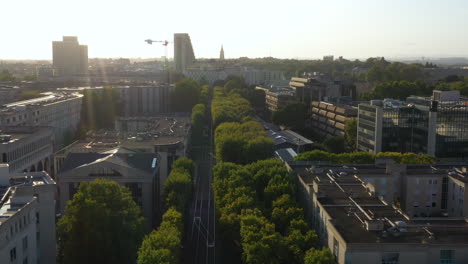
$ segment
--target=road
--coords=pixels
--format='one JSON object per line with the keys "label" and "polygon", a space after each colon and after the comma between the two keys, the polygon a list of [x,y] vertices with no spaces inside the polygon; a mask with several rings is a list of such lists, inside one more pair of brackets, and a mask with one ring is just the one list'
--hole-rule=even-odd
{"label": "road", "polygon": [[210,123],[207,130],[210,133],[204,139],[204,144],[198,144],[199,146],[192,147],[192,156],[196,165],[196,172],[194,178],[194,187],[193,198],[189,213],[188,221],[186,224],[186,239],[184,249],[184,263],[203,264],[216,264],[219,257],[216,253],[216,238],[215,205],[211,186],[212,180],[212,168],[215,162],[213,155],[213,138],[211,126],[211,118],[208,114],[208,119]]}

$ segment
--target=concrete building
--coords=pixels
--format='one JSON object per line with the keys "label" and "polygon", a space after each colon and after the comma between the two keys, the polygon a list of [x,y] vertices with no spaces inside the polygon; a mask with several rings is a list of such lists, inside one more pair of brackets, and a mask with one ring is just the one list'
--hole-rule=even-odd
{"label": "concrete building", "polygon": [[383,101],[374,101],[369,104],[360,104],[358,112],[358,131],[357,146],[359,150],[375,153],[383,151],[426,153],[441,158],[450,158],[465,159],[465,153],[468,153],[468,105],[468,98],[461,98],[458,91],[434,91],[432,98],[410,96],[404,103],[387,99]]}
{"label": "concrete building", "polygon": [[14,127],[6,127],[0,128],[0,152],[1,158],[0,163],[7,164],[9,165],[9,173],[44,171],[51,172],[51,162],[53,151],[53,139],[54,141],[53,130],[49,127],[39,127],[18,126]]}
{"label": "concrete building", "polygon": [[287,104],[287,103],[296,99],[295,91],[291,89],[288,87],[283,87],[273,86],[273,85],[269,87],[267,86],[258,86],[254,89],[259,90],[261,90],[265,92],[265,103],[267,108],[270,112],[274,112],[276,111]]}
{"label": "concrete building", "polygon": [[80,45],[76,36],[64,36],[62,41],[53,41],[53,67],[57,69],[60,76],[71,76],[81,74],[88,74],[88,47],[85,45]]}
{"label": "concrete building", "polygon": [[84,96],[80,94],[56,93],[45,93],[43,97],[6,104],[0,107],[0,127],[21,126],[48,126],[53,128],[54,134],[54,148],[57,149],[63,145],[65,137],[77,129],[80,120],[82,97]]}
{"label": "concrete building", "polygon": [[314,73],[315,75],[311,77],[307,77],[303,78],[295,77],[291,78],[291,80],[289,84],[291,88],[295,90],[298,100],[308,105],[313,101],[326,101],[326,97],[336,97],[334,98],[345,96],[350,97],[354,99],[356,96],[356,87],[352,84],[336,80],[332,80],[320,74]]}
{"label": "concrete building", "polygon": [[324,102],[314,101],[311,104],[311,117],[309,126],[311,126],[320,136],[324,137],[345,136],[345,127],[346,123],[357,118],[357,114],[358,110],[354,107],[342,104],[336,104]]}
{"label": "concrete building", "polygon": [[195,62],[195,57],[194,52],[189,34],[185,33],[175,33],[174,36],[174,58],[176,71],[183,72],[190,66]]}
{"label": "concrete building", "polygon": [[124,105],[124,116],[153,116],[162,113],[170,112],[172,94],[175,87],[164,83],[164,85],[142,86],[130,86],[126,89],[122,89],[122,98]]}
{"label": "concrete building", "polygon": [[188,151],[190,138],[191,120],[190,115],[180,115],[174,116],[162,115],[154,117],[121,117],[116,122],[116,132],[118,130],[122,139],[121,144],[124,147],[142,152],[158,153],[159,159],[159,165],[161,182],[165,182],[174,161],[181,157],[185,157]]}
{"label": "concrete building", "polygon": [[57,176],[57,180],[60,188],[60,204],[61,212],[65,213],[65,206],[67,201],[72,199],[81,182],[89,182],[99,178],[109,179],[117,182],[129,188],[132,193],[133,199],[142,209],[148,228],[153,229],[156,217],[160,216],[161,209],[159,199],[160,195],[159,190],[158,164],[157,155],[152,153],[139,153],[125,149],[118,148],[107,152],[99,153],[69,153],[66,157]]}
{"label": "concrete building", "polygon": [[[287,164],[297,177],[300,200],[304,206],[307,220],[317,231],[321,243],[332,251],[339,264],[356,263],[398,263],[402,264],[423,263],[435,264],[442,263],[468,263],[468,225],[465,217],[446,216],[432,217],[424,214],[414,215],[415,209],[423,211],[437,211],[432,203],[427,205],[427,195],[432,196],[433,192],[441,199],[441,182],[434,182],[445,174],[447,170],[441,169],[433,173],[427,168],[415,168],[411,165],[392,164],[382,165],[327,165],[316,162],[292,162]],[[407,195],[407,201],[397,200],[393,203],[387,201],[382,193],[384,189],[392,196],[394,191],[399,195]],[[412,184],[418,180],[427,182],[425,192],[415,193],[414,189],[424,187]],[[382,186],[375,189],[369,188],[374,185],[368,182],[372,178]],[[424,204],[419,204],[409,197],[420,196]],[[403,208],[406,204],[411,204],[410,208]],[[398,181],[402,185],[392,185]],[[406,213],[410,209],[413,213]]]}
{"label": "concrete building", "polygon": [[0,165],[0,208],[0,263],[36,263],[43,264],[56,263],[56,237],[55,208],[56,186],[55,182],[44,172],[29,173],[17,176],[10,176],[7,165]]}

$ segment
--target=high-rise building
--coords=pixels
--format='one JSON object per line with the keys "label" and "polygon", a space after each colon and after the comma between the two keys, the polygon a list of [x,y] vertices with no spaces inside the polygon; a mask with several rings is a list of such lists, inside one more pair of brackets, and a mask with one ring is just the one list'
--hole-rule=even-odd
{"label": "high-rise building", "polygon": [[222,45],[220,53],[220,60],[224,60],[225,56],[224,57],[224,52],[223,45]]}
{"label": "high-rise building", "polygon": [[441,158],[465,158],[463,153],[468,153],[468,98],[461,98],[458,91],[435,91],[432,97],[408,97],[405,104],[393,100],[375,101],[370,104],[359,104],[358,117],[357,146],[359,150],[375,153],[382,152],[403,152],[426,153]]}
{"label": "high-rise building", "polygon": [[181,72],[185,71],[188,67],[194,63],[195,59],[194,51],[191,43],[190,36],[186,33],[175,33],[174,36],[174,59],[175,63],[176,71]]}
{"label": "high-rise building", "polygon": [[162,84],[163,85],[141,86],[131,86],[126,89],[122,89],[122,93],[124,105],[124,116],[153,116],[160,113],[169,112],[170,110],[170,104],[173,86]]}
{"label": "high-rise building", "polygon": [[88,49],[87,45],[80,45],[76,36],[64,36],[62,41],[53,41],[53,66],[58,69],[58,74],[61,76],[70,76],[78,74],[88,74]]}

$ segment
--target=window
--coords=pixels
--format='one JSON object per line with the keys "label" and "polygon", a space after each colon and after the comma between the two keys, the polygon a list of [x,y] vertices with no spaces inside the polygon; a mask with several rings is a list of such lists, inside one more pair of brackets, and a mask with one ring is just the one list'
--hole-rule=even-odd
{"label": "window", "polygon": [[28,246],[28,238],[26,235],[22,240],[23,251],[27,250]]}
{"label": "window", "polygon": [[399,253],[383,253],[382,256],[381,263],[384,264],[399,264]]}
{"label": "window", "polygon": [[338,241],[334,238],[333,250],[333,254],[335,255],[338,260],[339,257],[339,245]]}
{"label": "window", "polygon": [[16,247],[15,247],[11,249],[10,252],[10,261],[12,262],[16,260]]}
{"label": "window", "polygon": [[454,250],[441,250],[440,253],[440,263],[443,264],[453,264],[454,262]]}

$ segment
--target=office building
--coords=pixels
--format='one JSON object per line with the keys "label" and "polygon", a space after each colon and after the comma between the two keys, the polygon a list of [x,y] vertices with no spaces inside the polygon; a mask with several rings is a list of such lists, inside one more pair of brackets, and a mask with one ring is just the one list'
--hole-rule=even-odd
{"label": "office building", "polygon": [[0,263],[36,263],[43,264],[56,263],[56,233],[55,210],[56,184],[47,173],[43,172],[30,173],[10,176],[8,170],[8,165],[0,164],[0,205]]}
{"label": "office building", "polygon": [[1,157],[0,164],[9,164],[9,173],[44,171],[51,172],[51,160],[53,152],[53,143],[54,137],[53,130],[49,127],[15,126],[17,127],[6,127],[0,128],[0,153]]}
{"label": "office building", "polygon": [[122,89],[122,100],[124,104],[124,116],[153,116],[161,113],[170,112],[171,100],[174,88],[175,87],[167,84],[161,84],[163,85],[143,86],[131,86],[126,89]]}
{"label": "office building", "polygon": [[88,47],[85,45],[80,45],[76,36],[64,36],[62,41],[53,41],[53,67],[57,69],[60,76],[70,76],[88,73]]}
{"label": "office building", "polygon": [[82,98],[83,94],[53,93],[45,93],[42,97],[6,104],[0,107],[0,127],[23,126],[48,126],[53,128],[54,136],[54,149],[58,149],[62,146],[67,136],[76,131],[78,127],[80,119]]}
{"label": "office building", "polygon": [[345,136],[345,127],[346,123],[357,118],[357,108],[347,105],[335,103],[329,103],[325,102],[313,101],[311,104],[311,116],[309,125],[319,136],[324,137]]}
{"label": "office building", "polygon": [[[455,168],[446,165],[436,166],[424,165],[418,166],[401,164],[335,165],[327,165],[316,162],[289,162],[288,167],[296,174],[299,190],[299,197],[304,207],[307,220],[317,231],[320,243],[330,249],[339,264],[356,263],[398,263],[402,264],[423,263],[468,263],[468,225],[465,217],[445,215],[439,206],[444,200],[444,180]],[[415,184],[418,180],[421,184]]]}
{"label": "office building", "polygon": [[160,216],[159,188],[158,167],[157,155],[152,153],[140,153],[123,149],[117,148],[107,152],[95,153],[86,152],[80,153],[68,153],[58,173],[57,178],[60,190],[60,204],[61,212],[65,213],[65,208],[66,202],[72,199],[74,194],[76,193],[81,182],[89,182],[99,178],[113,180],[130,189],[133,199],[142,209],[142,213],[145,218],[147,226],[151,230],[154,226],[156,217]]}
{"label": "office building", "polygon": [[432,98],[409,96],[404,104],[392,100],[374,101],[369,104],[360,104],[358,112],[358,135],[357,142],[359,150],[375,153],[382,152],[405,152],[426,153],[441,158],[451,158],[464,159],[468,149],[468,99],[460,97],[459,91],[434,91]]}
{"label": "office building", "polygon": [[273,86],[273,85],[269,87],[267,86],[258,86],[254,89],[259,90],[266,92],[265,93],[265,103],[267,108],[270,112],[274,112],[281,108],[282,107],[284,107],[287,103],[296,99],[295,91],[288,87],[281,87]]}
{"label": "office building", "polygon": [[296,95],[298,100],[308,105],[313,101],[326,101],[326,97],[334,97],[336,98],[345,96],[350,97],[353,99],[356,97],[356,89],[355,85],[337,80],[333,80],[328,78],[323,75],[314,72],[314,75],[310,77],[306,77],[302,78],[298,77],[293,77],[289,83],[291,88],[296,91]]}
{"label": "office building", "polygon": [[175,33],[174,36],[174,58],[176,71],[183,72],[190,66],[195,62],[195,57],[194,52],[189,34],[185,33]]}

